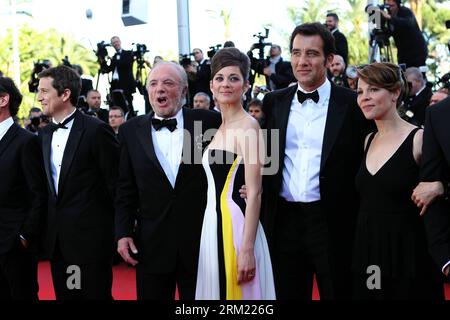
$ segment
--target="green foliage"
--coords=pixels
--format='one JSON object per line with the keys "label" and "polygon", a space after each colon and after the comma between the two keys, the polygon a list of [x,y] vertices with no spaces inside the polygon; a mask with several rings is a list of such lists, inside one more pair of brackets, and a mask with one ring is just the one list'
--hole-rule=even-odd
{"label": "green foliage", "polygon": [[[68,36],[63,35],[52,29],[39,32],[26,25],[21,25],[19,33],[20,71],[21,71],[20,78],[21,82],[20,89],[24,96],[24,100],[18,114],[18,119],[23,119],[27,117],[31,107],[36,104],[34,93],[30,93],[28,89],[28,85],[35,62],[45,59],[49,59],[55,66],[62,63],[62,59],[67,55],[71,63],[81,65],[85,74],[96,75],[98,67],[95,55],[92,51],[87,49],[80,45],[75,40]],[[13,77],[13,67],[12,30],[8,30],[7,35],[0,39],[0,70],[4,71],[5,76]]]}

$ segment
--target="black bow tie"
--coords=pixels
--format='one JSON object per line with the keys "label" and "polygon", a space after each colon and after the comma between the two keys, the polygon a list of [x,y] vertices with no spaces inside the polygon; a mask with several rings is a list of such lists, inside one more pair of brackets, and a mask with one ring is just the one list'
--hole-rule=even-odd
{"label": "black bow tie", "polygon": [[297,92],[297,96],[299,103],[302,103],[309,98],[310,99],[311,99],[316,103],[318,103],[319,99],[319,95],[317,90],[314,91],[310,93],[305,93],[299,90]]}
{"label": "black bow tie", "polygon": [[165,119],[161,120],[160,119],[152,118],[152,124],[156,131],[159,131],[161,128],[165,127],[172,132],[176,129],[177,125],[177,121],[176,118],[169,119]]}
{"label": "black bow tie", "polygon": [[47,125],[50,129],[52,133],[53,132],[59,129],[68,129],[68,127],[66,127],[67,124],[75,118],[76,112],[74,112],[71,116],[66,119],[61,123],[56,124],[52,122]]}

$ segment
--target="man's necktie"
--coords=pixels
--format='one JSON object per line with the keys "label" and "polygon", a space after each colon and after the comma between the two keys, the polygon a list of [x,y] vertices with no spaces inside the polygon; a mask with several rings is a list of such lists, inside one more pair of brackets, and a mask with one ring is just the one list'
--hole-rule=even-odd
{"label": "man's necktie", "polygon": [[61,123],[56,124],[52,122],[47,125],[50,129],[53,132],[59,129],[68,129],[66,126],[67,124],[75,118],[76,112],[74,112],[71,116],[66,119]]}
{"label": "man's necktie", "polygon": [[160,119],[153,118],[152,120],[152,124],[156,131],[159,131],[161,128],[166,127],[172,132],[176,129],[177,125],[177,121],[175,118],[169,119],[164,119],[160,120]]}
{"label": "man's necktie", "polygon": [[311,99],[316,103],[318,103],[319,99],[319,95],[317,90],[314,91],[310,93],[305,93],[299,90],[297,91],[297,95],[299,103],[302,103],[309,98],[310,99]]}

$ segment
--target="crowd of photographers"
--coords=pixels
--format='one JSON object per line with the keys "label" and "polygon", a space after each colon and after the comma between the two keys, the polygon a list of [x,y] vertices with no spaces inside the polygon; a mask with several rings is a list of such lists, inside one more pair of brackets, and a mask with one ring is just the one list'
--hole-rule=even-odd
{"label": "crowd of photographers", "polygon": [[[380,6],[377,1],[369,2],[365,10],[376,23],[370,37],[388,39],[392,37],[397,48],[397,61],[406,73],[411,94],[406,98],[399,110],[404,119],[416,125],[423,125],[426,107],[441,100],[449,95],[450,73],[446,74],[433,86],[425,77],[425,61],[428,54],[426,43],[412,11],[401,4],[401,0],[387,0]],[[152,64],[143,57],[148,51],[146,45],[137,43],[134,50],[123,50],[119,36],[113,36],[109,43],[101,42],[97,44],[96,54],[99,66],[98,75],[107,74],[110,87],[109,93],[104,98],[108,108],[121,108],[125,120],[134,117],[137,113],[133,105],[133,94],[137,91],[144,97],[146,114],[151,110],[145,85],[145,77]],[[244,103],[247,110],[253,99],[261,99],[267,92],[284,88],[296,82],[290,62],[283,60],[281,46],[265,41],[269,36],[269,29],[265,28],[265,34],[261,33],[253,35],[259,41],[252,44],[247,53],[251,62],[251,72],[249,80],[252,88],[247,92]],[[210,46],[205,55],[201,48],[194,48],[191,53],[180,56],[179,64],[185,69],[190,89],[185,103],[192,108],[207,108],[219,111],[209,87],[211,76],[210,60],[223,45]],[[349,65],[348,56],[348,44],[346,36],[339,30],[339,18],[336,13],[328,12],[324,23],[335,39],[336,53],[328,71],[328,78],[337,85],[356,90],[357,78],[356,65]],[[101,108],[102,101],[97,86],[93,87],[92,80],[82,77],[82,86],[78,106],[83,112],[108,122],[108,110]],[[36,132],[49,121],[44,115],[38,115],[37,108],[32,108],[29,118],[25,120],[25,125],[30,131]],[[37,92],[37,73],[52,66],[51,60],[46,59],[35,63],[28,85],[30,92]],[[61,63],[74,68],[80,76],[84,73],[80,66],[69,62],[66,56]],[[116,50],[113,56],[109,57],[107,47],[112,47]],[[222,47],[234,47],[233,41],[226,41]],[[156,55],[153,65],[164,58]],[[269,56],[265,55],[268,50]]]}

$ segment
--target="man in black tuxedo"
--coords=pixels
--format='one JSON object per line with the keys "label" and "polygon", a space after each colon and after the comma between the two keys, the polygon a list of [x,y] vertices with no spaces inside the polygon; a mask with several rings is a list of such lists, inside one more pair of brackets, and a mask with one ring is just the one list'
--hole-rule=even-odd
{"label": "man in black tuxedo", "polygon": [[432,92],[431,87],[427,86],[427,83],[419,69],[415,67],[411,67],[406,69],[405,74],[406,79],[410,86],[409,96],[405,100],[405,110],[406,120],[411,123],[417,126],[423,126],[425,121],[425,113],[426,109],[430,103]]}
{"label": "man in black tuxedo", "polygon": [[[262,219],[271,250],[277,299],[293,299],[310,300],[312,296],[313,274],[316,276],[321,299],[345,299],[350,297],[352,244],[358,204],[358,199],[354,184],[354,179],[362,159],[364,138],[368,130],[366,120],[357,105],[355,92],[335,85],[327,79],[327,69],[333,60],[334,42],[332,34],[320,23],[298,25],[293,31],[290,44],[292,69],[298,81],[298,85],[266,94],[263,101],[263,108],[269,133],[268,150],[277,150],[275,154],[269,153],[269,158],[280,163],[276,175],[266,175],[263,180],[264,187]],[[275,130],[279,131],[279,140],[271,141]],[[278,143],[278,149],[273,145]]]}
{"label": "man in black tuxedo", "polygon": [[44,161],[49,195],[45,247],[51,264],[52,278],[57,299],[69,300],[78,299],[84,300],[111,299],[112,273],[112,257],[114,241],[114,208],[113,204],[118,168],[118,143],[113,131],[109,125],[95,118],[83,114],[75,108],[81,85],[80,77],[71,69],[64,66],[60,66],[40,72],[38,100],[41,104],[45,115],[53,117],[53,122],[44,128],[41,135]]}
{"label": "man in black tuxedo", "polygon": [[326,17],[326,26],[332,34],[335,40],[336,55],[337,54],[339,55],[344,59],[345,65],[348,65],[348,45],[347,40],[344,34],[340,32],[338,28],[339,20],[338,15],[335,13],[328,13]]}
{"label": "man in black tuxedo", "polygon": [[[115,36],[111,38],[111,44],[117,52],[112,56],[111,63],[107,70],[112,72],[111,90],[119,89],[122,90],[128,104],[128,106],[121,106],[127,114],[127,119],[134,116],[133,95],[136,91],[136,82],[133,73],[134,56],[132,51],[123,50],[121,46],[121,41],[119,37]],[[119,102],[113,101],[116,105]]]}
{"label": "man in black tuxedo", "polygon": [[45,175],[41,152],[37,136],[18,126],[13,120],[17,113],[23,97],[12,80],[6,77],[0,77],[0,84],[0,237],[0,300],[38,300],[37,265],[37,253],[39,245],[40,227],[40,222],[46,211],[46,205],[47,197],[45,185]]}
{"label": "man in black tuxedo", "polygon": [[423,208],[421,214],[425,214],[424,220],[431,254],[433,258],[439,267],[450,281],[450,205],[449,198],[450,194],[449,190],[450,182],[450,137],[448,127],[450,120],[450,97],[447,98],[427,108],[423,141],[421,176],[421,182],[414,191],[412,198],[418,206]]}
{"label": "man in black tuxedo", "polygon": [[148,81],[148,92],[154,111],[148,115],[140,116],[125,123],[119,128],[119,139],[121,143],[120,168],[116,201],[116,237],[118,241],[118,251],[126,262],[137,266],[137,297],[141,300],[153,299],[174,300],[177,285],[180,299],[194,299],[200,239],[204,212],[206,205],[207,186],[205,173],[201,164],[201,154],[207,134],[206,130],[219,127],[221,120],[220,114],[205,110],[194,110],[182,108],[188,88],[186,74],[181,66],[170,62],[159,62],[151,72]]}

